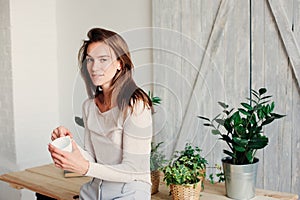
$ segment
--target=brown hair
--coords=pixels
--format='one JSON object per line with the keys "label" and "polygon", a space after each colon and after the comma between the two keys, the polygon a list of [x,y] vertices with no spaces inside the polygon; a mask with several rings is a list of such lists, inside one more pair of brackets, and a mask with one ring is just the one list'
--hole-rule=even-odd
{"label": "brown hair", "polygon": [[78,54],[78,58],[80,66],[81,74],[85,82],[88,96],[92,98],[96,97],[103,92],[99,87],[100,86],[95,86],[92,82],[86,66],[86,62],[87,50],[89,44],[96,42],[102,42],[109,46],[114,52],[121,66],[121,69],[117,71],[113,78],[111,86],[112,100],[117,102],[118,107],[123,111],[133,107],[138,100],[142,100],[144,102],[144,106],[151,107],[152,105],[151,101],[148,95],[140,88],[136,84],[132,77],[132,71],[134,67],[131,58],[129,51],[128,45],[122,37],[116,33],[112,31],[99,28],[92,28],[87,34],[89,40],[84,40]]}

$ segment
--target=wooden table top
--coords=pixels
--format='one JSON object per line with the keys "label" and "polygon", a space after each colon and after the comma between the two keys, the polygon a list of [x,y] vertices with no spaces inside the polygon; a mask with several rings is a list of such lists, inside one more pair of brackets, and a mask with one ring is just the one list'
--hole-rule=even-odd
{"label": "wooden table top", "polygon": [[81,185],[89,181],[91,179],[88,177],[79,177],[65,178],[62,170],[56,167],[52,164],[48,164],[50,165],[45,165],[37,167],[27,169],[23,171],[14,172],[6,174],[0,176],[0,180],[7,182],[13,187],[17,189],[25,188],[44,195],[60,200],[72,200],[74,196],[79,194],[79,192]]}
{"label": "wooden table top", "polygon": [[[6,174],[0,175],[0,180],[7,182],[13,187],[17,189],[25,188],[44,195],[61,200],[71,200],[78,195],[81,185],[89,181],[92,178],[86,177],[79,177],[65,178],[63,174],[63,170],[57,168],[52,164],[36,167],[27,169],[23,171],[13,172]],[[213,184],[215,185],[205,182],[204,186],[205,188],[200,197],[201,200],[225,200],[230,199],[225,196],[224,183]],[[254,200],[297,200],[298,196],[295,194],[284,193],[257,189],[256,192],[256,197],[251,200]],[[152,195],[152,200],[173,199],[169,195],[169,190],[166,185],[162,182],[159,187],[159,193]]]}
{"label": "wooden table top", "polygon": [[[205,181],[204,185],[204,189],[205,190],[200,193],[200,200],[233,200],[225,196],[226,195],[225,187],[224,183],[220,183],[212,184],[207,181]],[[260,189],[256,189],[256,195],[252,200],[298,200],[298,195],[294,194],[280,192],[264,190]],[[160,183],[159,187],[159,191],[156,195],[152,195],[152,200],[158,200],[163,199],[172,200],[171,196],[167,195],[169,194],[169,188],[164,183]]]}

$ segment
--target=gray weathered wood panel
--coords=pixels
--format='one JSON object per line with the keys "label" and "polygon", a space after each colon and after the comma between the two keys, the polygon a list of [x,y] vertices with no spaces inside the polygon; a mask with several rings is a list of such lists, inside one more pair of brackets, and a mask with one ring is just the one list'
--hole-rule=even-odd
{"label": "gray weathered wood panel", "polygon": [[[224,101],[235,106],[249,95],[250,29],[250,6],[249,1],[230,0],[191,0],[185,1],[175,0],[153,0],[153,49],[154,71],[154,86],[155,94],[162,97],[163,101],[160,109],[164,111],[155,115],[155,124],[160,124],[155,137],[156,141],[165,141],[165,151],[168,156],[172,154],[173,150],[181,150],[186,142],[190,142],[201,147],[211,165],[219,163],[223,155],[221,150],[226,146],[210,133],[202,124],[197,115],[213,116],[220,111],[216,101]],[[274,97],[277,111],[288,115],[282,120],[278,121],[266,128],[265,133],[269,136],[270,142],[267,148],[256,154],[260,159],[257,186],[262,188],[287,192],[300,193],[300,131],[297,125],[300,121],[300,92],[296,76],[299,72],[298,56],[299,52],[295,52],[300,44],[300,0],[253,0],[252,5],[252,46],[253,88],[266,87]],[[279,28],[291,26],[292,31]],[[287,18],[281,19],[282,15]]]}

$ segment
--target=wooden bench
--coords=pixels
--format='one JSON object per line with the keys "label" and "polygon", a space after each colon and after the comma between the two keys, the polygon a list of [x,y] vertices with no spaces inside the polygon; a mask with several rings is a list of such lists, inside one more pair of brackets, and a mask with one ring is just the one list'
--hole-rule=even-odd
{"label": "wooden bench", "polygon": [[[27,169],[23,171],[13,172],[1,175],[0,180],[4,181],[8,183],[13,187],[17,189],[21,189],[25,188],[44,195],[60,200],[70,200],[78,198],[78,196],[81,185],[89,181],[91,179],[88,177],[79,177],[65,178],[62,170],[57,168],[52,164],[36,167]],[[224,200],[228,199],[225,194],[224,184],[215,184],[213,185],[205,181],[205,188],[201,195],[200,200]],[[252,200],[274,200],[278,199],[283,200],[297,200],[298,196],[295,194],[286,193],[256,189],[256,197]],[[169,195],[169,191],[166,185],[161,181],[158,194],[152,195],[152,200],[173,199]]]}

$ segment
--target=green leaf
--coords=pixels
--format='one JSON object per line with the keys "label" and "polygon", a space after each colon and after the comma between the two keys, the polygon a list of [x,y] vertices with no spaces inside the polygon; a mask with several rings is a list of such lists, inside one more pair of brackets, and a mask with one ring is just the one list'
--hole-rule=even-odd
{"label": "green leaf", "polygon": [[237,125],[241,123],[241,121],[242,123],[241,118],[238,111],[236,111],[231,117],[231,118],[234,122],[234,125]]}
{"label": "green leaf", "polygon": [[249,163],[253,163],[253,159],[254,159],[252,152],[253,151],[249,151],[246,153],[246,157],[249,162]]}
{"label": "green leaf", "polygon": [[213,125],[209,123],[205,123],[202,125],[207,126],[213,127]]}
{"label": "green leaf", "polygon": [[259,91],[260,96],[261,95],[266,93],[267,91],[267,89],[265,88],[260,88]]}
{"label": "green leaf", "polygon": [[230,118],[226,118],[228,119],[225,119],[224,123],[224,127],[228,132],[232,132],[232,128],[233,129],[230,123],[231,119]]}
{"label": "green leaf", "polygon": [[246,146],[248,144],[248,140],[247,139],[243,139],[239,137],[235,137],[234,136],[233,141],[240,146]]}
{"label": "green leaf", "polygon": [[262,110],[267,117],[269,113],[268,114],[268,110],[267,106],[263,106],[262,109]]}
{"label": "green leaf", "polygon": [[282,115],[275,113],[270,113],[270,115],[276,119],[278,119],[286,116],[287,115]]}
{"label": "green leaf", "polygon": [[227,109],[229,106],[223,102],[218,102],[218,103],[222,108]]}
{"label": "green leaf", "polygon": [[271,112],[273,111],[275,107],[275,103],[273,101],[270,105],[270,111],[271,109],[270,113]]}
{"label": "green leaf", "polygon": [[246,134],[246,128],[243,126],[240,125],[235,127],[234,126],[234,130],[240,135],[244,134],[245,132]]}
{"label": "green leaf", "polygon": [[241,103],[241,105],[245,108],[249,110],[253,110],[252,106],[246,103]]}
{"label": "green leaf", "polygon": [[267,105],[267,113],[270,114],[271,112],[271,106],[269,105]]}
{"label": "green leaf", "polygon": [[151,100],[153,104],[153,105],[157,105],[161,103],[161,101],[160,97],[152,97]]}
{"label": "green leaf", "polygon": [[215,119],[216,122],[221,125],[224,125],[225,120],[221,119]]}
{"label": "green leaf", "polygon": [[266,96],[262,98],[261,99],[261,100],[271,98],[273,96],[269,95],[267,96]]}
{"label": "green leaf", "polygon": [[246,149],[244,147],[238,146],[234,146],[234,149],[239,152],[245,152]]}
{"label": "green leaf", "polygon": [[153,92],[152,94],[151,91],[148,91],[148,95],[151,100],[151,103],[152,101],[153,105],[157,105],[161,103],[161,98],[156,96],[153,96]]}
{"label": "green leaf", "polygon": [[259,97],[257,92],[253,90],[252,93],[257,99],[260,99],[260,97]]}
{"label": "green leaf", "polygon": [[251,92],[251,93],[259,95],[258,94],[258,92],[252,89]]}
{"label": "green leaf", "polygon": [[253,138],[249,141],[248,146],[249,148],[254,149],[261,149],[265,147],[268,143],[268,138],[265,136],[261,136],[258,138]]}
{"label": "green leaf", "polygon": [[262,110],[258,110],[257,113],[257,115],[259,119],[263,119],[265,116],[264,112]]}
{"label": "green leaf", "polygon": [[75,120],[76,124],[84,128],[84,123],[83,118],[81,118],[77,116],[75,116]]}
{"label": "green leaf", "polygon": [[253,99],[247,98],[246,99],[255,103],[256,104],[258,104],[258,102]]}
{"label": "green leaf", "polygon": [[262,122],[261,126],[264,126],[272,122],[272,120],[273,122],[275,118],[274,117],[270,117],[268,118],[264,121]]}
{"label": "green leaf", "polygon": [[211,131],[213,135],[221,135],[221,132],[219,130],[215,129]]}
{"label": "green leaf", "polygon": [[250,123],[254,125],[255,123],[256,125],[256,116],[254,115],[252,115],[250,119]]}
{"label": "green leaf", "polygon": [[251,113],[250,113],[245,110],[241,108],[237,109],[243,114],[247,116],[251,116]]}
{"label": "green leaf", "polygon": [[233,153],[227,150],[223,150],[223,152],[233,158],[236,158],[236,155]]}
{"label": "green leaf", "polygon": [[232,143],[232,139],[227,135],[223,134],[221,136],[221,140],[223,140],[227,142],[228,143]]}
{"label": "green leaf", "polygon": [[211,120],[207,118],[202,116],[197,116],[198,118],[208,121],[209,121]]}
{"label": "green leaf", "polygon": [[230,114],[234,109],[232,107],[232,109],[228,111],[229,110],[226,110],[222,111],[227,115],[231,115]]}

